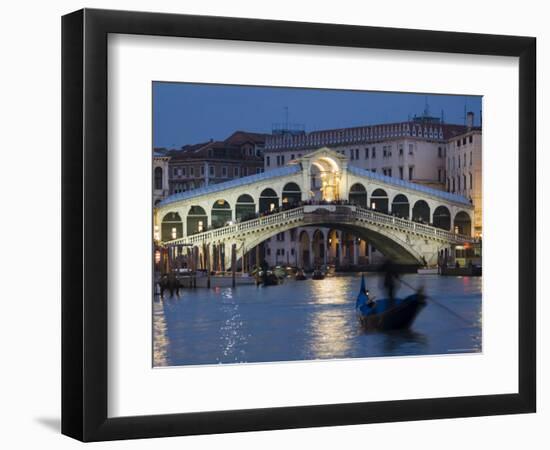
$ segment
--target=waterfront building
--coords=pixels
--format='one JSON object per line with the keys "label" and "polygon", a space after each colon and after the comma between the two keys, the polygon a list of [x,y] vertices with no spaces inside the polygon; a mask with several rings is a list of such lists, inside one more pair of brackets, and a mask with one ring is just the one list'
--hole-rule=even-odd
{"label": "waterfront building", "polygon": [[169,187],[169,165],[170,157],[166,155],[164,151],[155,151],[153,154],[153,204],[156,205],[170,194]]}
{"label": "waterfront building", "polygon": [[[393,178],[459,194],[471,199],[475,206],[475,236],[481,236],[481,129],[473,127],[473,113],[468,113],[466,125],[447,124],[440,119],[429,115],[427,109],[422,116],[417,116],[405,122],[306,132],[278,132],[266,137],[264,155],[264,167],[267,172],[286,165],[324,145],[347,158],[348,164]],[[265,248],[265,258],[270,265],[300,265],[296,247],[310,248],[316,265],[331,263],[337,266],[363,265],[382,262],[383,256],[375,247],[353,235],[339,230],[306,227],[281,233],[267,242]],[[398,198],[391,200],[377,197],[375,192],[369,198],[368,207],[374,209],[384,207],[392,214],[427,223],[439,218],[430,213],[427,205],[419,204],[405,211]],[[311,179],[312,190],[322,183],[329,189],[331,184],[319,174]],[[356,192],[350,195],[350,201],[360,201],[364,194],[358,186]],[[459,227],[459,232],[469,234],[473,231]],[[466,157],[468,168],[463,166]]]}
{"label": "waterfront building", "polygon": [[470,199],[474,207],[474,227],[473,234],[477,237],[482,237],[482,134],[481,129],[473,126],[474,117],[472,112],[467,114],[467,128],[464,133],[458,135],[451,139],[447,145],[448,150],[446,164],[447,169],[446,190],[449,192],[458,194]]}
{"label": "waterfront building", "polygon": [[216,141],[212,140],[202,143],[182,146],[180,150],[172,150],[167,153],[170,157],[169,166],[169,186],[170,194],[182,192],[238,178],[263,172],[264,168],[263,157],[264,144],[267,135],[242,131],[237,131],[223,141]]}

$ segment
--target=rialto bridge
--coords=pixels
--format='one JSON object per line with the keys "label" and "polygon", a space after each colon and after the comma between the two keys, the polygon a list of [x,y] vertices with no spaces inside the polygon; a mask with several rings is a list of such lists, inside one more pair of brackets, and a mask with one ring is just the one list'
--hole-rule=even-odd
{"label": "rialto bridge", "polygon": [[464,197],[350,166],[346,157],[327,148],[321,148],[283,167],[258,174],[175,194],[163,200],[154,210],[155,240],[159,246],[168,248],[174,256],[193,253],[202,261],[206,251],[210,261],[218,261],[217,267],[228,269],[231,264],[231,248],[236,249],[237,261],[247,255],[268,239],[282,232],[297,228],[315,226],[339,230],[344,233],[349,233],[372,244],[386,256],[399,263],[408,264],[436,264],[440,255],[454,246],[472,242],[473,206]]}

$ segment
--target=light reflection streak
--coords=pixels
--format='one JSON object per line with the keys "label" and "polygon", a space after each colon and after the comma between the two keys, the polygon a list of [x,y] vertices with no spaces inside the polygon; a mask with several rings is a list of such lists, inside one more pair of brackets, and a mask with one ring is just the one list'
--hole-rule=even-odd
{"label": "light reflection streak", "polygon": [[242,347],[247,344],[247,337],[244,331],[244,324],[239,309],[239,305],[233,297],[233,292],[231,288],[221,290],[221,294],[222,300],[222,304],[221,308],[226,317],[223,321],[220,330],[221,348],[221,357],[216,358],[219,363],[226,362],[244,362],[244,350]]}
{"label": "light reflection streak", "polygon": [[153,330],[153,366],[156,367],[169,365],[168,358],[169,348],[170,342],[167,333],[167,326],[163,304],[165,302],[162,301],[154,303]]}
{"label": "light reflection streak", "polygon": [[[312,304],[321,306],[312,310],[309,333],[311,338],[309,343],[310,353],[314,359],[322,359],[343,357],[349,352],[351,344],[348,313],[343,307],[347,303],[351,303],[351,292],[346,288],[350,284],[343,278],[334,277],[312,282]],[[332,304],[335,308],[329,308]]]}

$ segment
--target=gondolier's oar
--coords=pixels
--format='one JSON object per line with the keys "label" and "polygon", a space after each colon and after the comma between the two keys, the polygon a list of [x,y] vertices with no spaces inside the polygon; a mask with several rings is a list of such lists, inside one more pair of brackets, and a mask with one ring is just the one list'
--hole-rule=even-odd
{"label": "gondolier's oar", "polygon": [[[433,298],[433,297],[423,294],[425,298],[426,298],[449,313],[471,326],[472,325],[471,321],[467,320],[467,319],[450,308],[442,304],[438,301]],[[403,284],[411,289],[416,292],[419,290],[415,288],[400,278],[399,281]]]}

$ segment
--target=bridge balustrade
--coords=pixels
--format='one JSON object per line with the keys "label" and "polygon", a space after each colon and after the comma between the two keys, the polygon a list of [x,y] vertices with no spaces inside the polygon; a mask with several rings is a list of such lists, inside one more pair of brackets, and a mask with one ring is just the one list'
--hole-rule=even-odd
{"label": "bridge balustrade", "polygon": [[[336,210],[329,215],[331,222],[337,222],[339,218],[347,222],[351,219],[363,219],[378,225],[387,225],[405,231],[411,231],[429,237],[442,239],[457,243],[475,242],[474,238],[462,235],[445,230],[371,210],[365,209],[355,206],[348,206],[338,205]],[[312,225],[320,214],[314,210],[304,213],[304,205],[296,208],[254,219],[248,221],[211,230],[163,243],[169,246],[183,244],[197,244],[252,230],[285,222],[289,220],[301,220],[307,225],[309,215]],[[318,205],[322,209],[323,205]]]}

